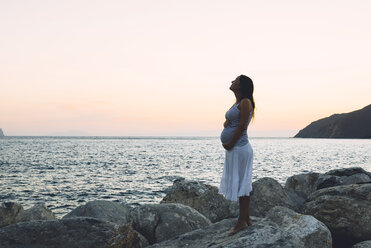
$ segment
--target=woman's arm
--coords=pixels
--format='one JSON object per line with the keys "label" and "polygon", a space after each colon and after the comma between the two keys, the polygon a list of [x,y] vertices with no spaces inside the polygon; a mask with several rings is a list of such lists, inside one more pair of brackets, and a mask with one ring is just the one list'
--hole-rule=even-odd
{"label": "woman's arm", "polygon": [[224,127],[225,128],[230,125],[231,125],[231,121],[228,119],[227,118],[223,125]]}
{"label": "woman's arm", "polygon": [[249,115],[252,109],[252,105],[250,101],[250,100],[245,98],[245,99],[242,100],[240,104],[240,122],[233,135],[230,141],[222,144],[225,149],[228,150],[232,149],[233,147],[243,134],[244,130],[247,129]]}

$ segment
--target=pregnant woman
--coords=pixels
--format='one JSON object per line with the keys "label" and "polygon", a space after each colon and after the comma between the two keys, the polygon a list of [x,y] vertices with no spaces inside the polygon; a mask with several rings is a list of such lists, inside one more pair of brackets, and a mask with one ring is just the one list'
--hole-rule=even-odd
{"label": "pregnant woman", "polygon": [[221,140],[222,144],[225,149],[225,160],[223,172],[219,190],[219,193],[225,195],[226,199],[234,201],[239,200],[239,204],[240,208],[239,217],[236,224],[229,234],[232,235],[249,226],[252,225],[249,212],[250,198],[250,193],[252,190],[252,174],[253,152],[252,148],[248,140],[247,132],[247,128],[254,114],[255,105],[253,95],[254,88],[252,80],[245,75],[241,75],[233,81],[229,89],[235,94],[236,102],[225,114],[226,120],[224,124],[224,128],[221,134]]}

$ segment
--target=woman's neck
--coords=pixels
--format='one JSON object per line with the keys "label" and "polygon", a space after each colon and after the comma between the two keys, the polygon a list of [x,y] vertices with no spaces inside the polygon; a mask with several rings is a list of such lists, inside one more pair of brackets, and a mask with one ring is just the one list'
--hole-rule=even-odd
{"label": "woman's neck", "polygon": [[239,102],[240,98],[241,97],[240,92],[234,92],[236,99],[236,103]]}

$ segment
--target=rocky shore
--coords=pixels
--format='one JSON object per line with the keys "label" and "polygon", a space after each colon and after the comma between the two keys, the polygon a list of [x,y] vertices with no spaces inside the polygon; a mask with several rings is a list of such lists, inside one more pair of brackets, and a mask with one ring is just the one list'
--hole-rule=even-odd
{"label": "rocky shore", "polygon": [[0,247],[19,248],[32,247],[101,247],[110,248],[133,247],[221,247],[235,248],[240,247],[336,247],[371,247],[371,173],[357,167],[352,168],[333,170],[323,174],[315,173],[298,174],[288,178],[284,187],[272,178],[263,178],[253,182],[253,193],[251,197],[251,210],[253,225],[231,237],[227,235],[235,223],[238,212],[238,204],[227,200],[217,192],[217,188],[200,182],[183,179],[175,180],[173,185],[159,204],[150,204],[131,207],[122,203],[107,201],[92,201],[73,210],[59,220],[43,203],[26,210],[20,205],[14,202],[3,202],[0,207]]}

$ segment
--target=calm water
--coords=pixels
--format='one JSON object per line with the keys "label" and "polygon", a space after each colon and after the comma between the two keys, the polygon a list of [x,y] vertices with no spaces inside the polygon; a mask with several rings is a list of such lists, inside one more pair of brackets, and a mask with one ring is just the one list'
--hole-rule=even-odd
{"label": "calm water", "polygon": [[[7,137],[0,140],[0,201],[15,201],[23,204],[26,209],[38,202],[44,202],[59,218],[81,204],[92,200],[101,199],[124,202],[131,204],[158,203],[165,195],[166,190],[177,177],[198,180],[217,186],[221,177],[224,159],[224,151],[217,137],[203,138],[198,137],[190,138],[112,137]],[[249,138],[254,150],[254,169],[253,180],[269,176],[283,184],[290,175],[306,172],[325,172],[332,169],[355,166],[371,171],[371,140],[317,139],[263,138]]]}

